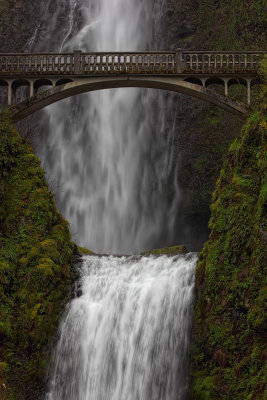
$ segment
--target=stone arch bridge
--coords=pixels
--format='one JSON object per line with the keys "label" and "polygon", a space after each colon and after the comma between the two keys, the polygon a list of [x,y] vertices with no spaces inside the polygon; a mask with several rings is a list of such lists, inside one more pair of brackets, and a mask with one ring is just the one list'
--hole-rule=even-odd
{"label": "stone arch bridge", "polygon": [[[251,96],[251,87],[261,81],[259,74],[259,65],[266,52],[242,52],[186,51],[179,49],[172,52],[142,52],[134,53],[130,52],[120,53],[85,53],[78,51],[71,53],[40,53],[0,54],[0,86],[6,88],[9,109],[14,120],[16,122],[53,103],[71,96],[86,92],[103,89],[125,87],[139,87],[163,89],[187,94],[209,102],[241,117],[245,117],[249,109]],[[247,104],[243,104],[229,97],[228,92],[229,87],[235,84],[245,85],[247,92]],[[16,94],[18,87],[28,87],[26,99],[16,102]],[[223,93],[208,88],[215,83],[224,87]]]}

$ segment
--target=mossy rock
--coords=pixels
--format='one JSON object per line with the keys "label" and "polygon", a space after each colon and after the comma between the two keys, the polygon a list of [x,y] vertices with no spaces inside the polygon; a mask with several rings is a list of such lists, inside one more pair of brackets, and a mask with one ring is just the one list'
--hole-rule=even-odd
{"label": "mossy rock", "polygon": [[262,103],[260,109],[252,113],[242,131],[239,138],[231,145],[213,195],[212,212],[209,225],[211,232],[209,240],[200,254],[196,272],[196,299],[192,355],[192,385],[191,400],[208,399],[265,400],[267,392],[267,351],[266,342],[267,320],[267,264],[266,260],[267,206],[267,140],[266,111],[267,89],[264,85],[261,99]]}
{"label": "mossy rock", "polygon": [[53,239],[46,239],[40,243],[42,254],[46,257],[50,258],[52,260],[56,263],[59,263],[60,261],[60,255],[57,248],[57,242]]}
{"label": "mossy rock", "polygon": [[23,393],[25,400],[38,398],[46,377],[47,354],[51,338],[55,334],[62,311],[71,294],[71,283],[77,278],[77,272],[74,266],[77,255],[76,245],[71,240],[68,224],[60,214],[56,208],[53,194],[49,190],[44,174],[40,167],[40,161],[29,144],[19,134],[9,119],[8,114],[4,113],[0,117],[0,278],[0,291],[1,295],[0,310],[0,355],[1,365],[8,364],[9,368],[0,370],[0,397],[6,400],[20,399]]}
{"label": "mossy rock", "polygon": [[177,245],[175,246],[158,249],[156,249],[144,252],[140,255],[146,256],[151,255],[170,255],[185,254],[189,252],[186,246],[184,245]]}
{"label": "mossy rock", "polygon": [[78,246],[78,252],[82,255],[94,255],[96,254],[92,251],[86,248]]}

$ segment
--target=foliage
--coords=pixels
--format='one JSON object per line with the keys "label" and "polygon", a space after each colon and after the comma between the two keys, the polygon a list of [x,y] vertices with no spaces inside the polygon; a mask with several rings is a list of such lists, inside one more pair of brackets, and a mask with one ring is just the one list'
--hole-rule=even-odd
{"label": "foliage", "polygon": [[[262,104],[259,110],[252,113],[240,135],[231,146],[216,186],[212,201],[210,226],[211,234],[200,256],[196,274],[196,299],[194,335],[194,344],[192,354],[192,364],[193,384],[191,398],[195,400],[208,399],[234,399],[238,400],[251,399],[264,400],[267,395],[267,350],[266,346],[267,314],[267,273],[266,253],[267,231],[267,147],[266,104],[267,90],[264,84],[261,98]],[[266,70],[266,61],[261,69]]]}
{"label": "foliage", "polygon": [[70,295],[70,285],[76,275],[73,265],[77,251],[76,246],[71,242],[68,224],[57,211],[53,196],[48,187],[38,158],[33,152],[31,147],[18,133],[10,121],[7,114],[1,116],[0,125],[0,293],[1,297],[0,306],[0,399],[24,399],[36,398],[36,394],[44,380],[44,374],[47,361],[47,354],[48,344],[55,332],[59,317],[65,303]]}

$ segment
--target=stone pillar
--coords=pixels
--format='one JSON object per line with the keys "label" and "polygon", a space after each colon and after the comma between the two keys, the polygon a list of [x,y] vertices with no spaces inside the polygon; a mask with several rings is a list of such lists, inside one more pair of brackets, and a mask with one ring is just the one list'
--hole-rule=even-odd
{"label": "stone pillar", "polygon": [[184,66],[183,53],[183,49],[179,48],[177,49],[176,50],[176,61],[177,69],[177,73],[180,74],[183,72]]}
{"label": "stone pillar", "polygon": [[206,82],[208,78],[200,78],[201,82],[202,82],[202,86],[205,87],[206,86]]}
{"label": "stone pillar", "polygon": [[228,86],[229,78],[223,78],[224,82],[225,90],[225,96],[228,96]]}
{"label": "stone pillar", "polygon": [[13,81],[8,81],[8,106],[11,106],[12,104],[12,85]]}
{"label": "stone pillar", "polygon": [[81,72],[81,51],[74,51],[74,73],[75,75],[79,75]]}
{"label": "stone pillar", "polygon": [[34,81],[30,80],[30,97],[33,97],[34,95]]}

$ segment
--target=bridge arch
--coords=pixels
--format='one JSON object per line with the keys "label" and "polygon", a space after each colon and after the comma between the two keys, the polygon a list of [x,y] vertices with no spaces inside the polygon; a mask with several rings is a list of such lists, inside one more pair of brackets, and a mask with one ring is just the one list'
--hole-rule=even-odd
{"label": "bridge arch", "polygon": [[85,79],[78,79],[72,82],[69,82],[40,93],[22,102],[10,107],[11,112],[15,121],[18,121],[49,105],[66,98],[83,93],[104,89],[130,87],[151,88],[171,91],[186,94],[204,100],[224,109],[227,111],[237,115],[242,118],[244,118],[248,110],[247,106],[223,95],[215,92],[197,84],[185,81],[174,77],[140,76],[115,77],[110,76],[108,77],[93,77]]}

